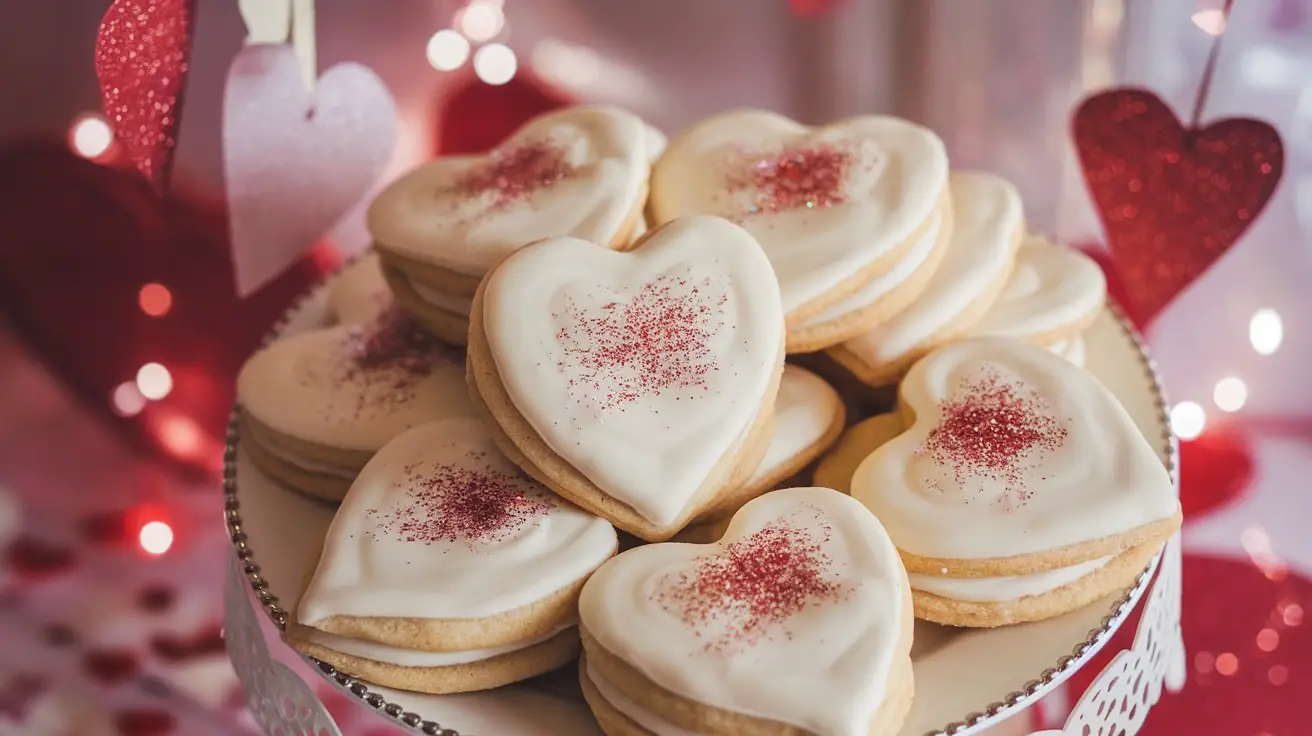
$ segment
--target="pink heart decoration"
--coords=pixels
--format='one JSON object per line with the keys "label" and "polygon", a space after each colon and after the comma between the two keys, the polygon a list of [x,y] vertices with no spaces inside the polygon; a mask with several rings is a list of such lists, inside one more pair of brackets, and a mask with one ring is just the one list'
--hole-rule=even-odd
{"label": "pink heart decoration", "polygon": [[284,271],[368,193],[392,155],[396,134],[396,107],[383,82],[368,68],[351,62],[335,65],[319,78],[313,92],[307,91],[292,47],[284,45],[252,45],[241,50],[230,68],[224,102],[223,139],[233,257],[238,295],[247,296]]}

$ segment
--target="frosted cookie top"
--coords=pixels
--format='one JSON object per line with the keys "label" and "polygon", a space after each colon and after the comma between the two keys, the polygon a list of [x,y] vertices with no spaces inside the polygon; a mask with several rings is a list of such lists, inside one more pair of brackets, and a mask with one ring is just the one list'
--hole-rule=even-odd
{"label": "frosted cookie top", "polygon": [[321,445],[374,452],[407,428],[443,418],[474,415],[465,381],[463,353],[430,336],[395,310],[389,310],[367,325],[339,326],[284,337],[253,355],[242,368],[237,381],[237,401],[255,420],[280,433]]}
{"label": "frosted cookie top", "polygon": [[673,141],[653,171],[651,210],[658,224],[687,214],[707,213],[734,219],[760,241],[780,277],[786,313],[820,297],[859,270],[894,251],[922,228],[939,206],[947,185],[948,163],[944,145],[932,131],[895,117],[860,116],[819,128],[809,128],[772,112],[739,109],[706,119]]}
{"label": "frosted cookie top", "polygon": [[971,331],[973,336],[1034,337],[1060,332],[1084,321],[1101,309],[1106,299],[1106,282],[1101,268],[1088,256],[1067,246],[1050,242],[1043,237],[1031,235],[1027,237],[1017,252],[1015,264],[999,297]]}
{"label": "frosted cookie top", "polygon": [[775,420],[770,443],[760,465],[748,484],[774,472],[822,439],[844,410],[842,399],[834,388],[814,373],[794,365],[785,365],[775,405]]}
{"label": "frosted cookie top", "polygon": [[331,616],[449,619],[483,618],[528,605],[585,576],[613,554],[618,540],[610,524],[566,503],[526,476],[497,451],[486,425],[474,419],[450,419],[413,428],[386,445],[362,470],[332,521],[318,566],[298,608],[298,620],[311,626]]}
{"label": "frosted cookie top", "polygon": [[828,488],[796,488],[777,491],[753,500],[738,511],[721,541],[707,545],[664,543],[635,548],[607,562],[585,585],[580,601],[581,624],[605,650],[624,660],[660,687],[706,705],[790,724],[813,733],[840,736],[866,736],[888,692],[891,669],[910,653],[910,590],[897,552],[878,521],[854,500]]}
{"label": "frosted cookie top", "polygon": [[519,247],[542,238],[570,236],[603,245],[610,244],[639,213],[650,169],[648,147],[659,141],[640,118],[617,108],[579,105],[543,115],[531,120],[488,156],[442,156],[418,168],[389,185],[374,201],[368,211],[368,226],[378,244],[386,250],[462,274],[479,276]]}
{"label": "frosted cookie top", "polygon": [[748,233],[726,220],[706,216],[685,218],[654,231],[637,250],[625,253],[609,251],[576,239],[548,240],[526,247],[498,266],[484,284],[483,325],[497,371],[511,401],[547,445],[606,493],[658,525],[675,521],[722,457],[731,452],[759,415],[782,359],[783,321],[776,278],[759,246]]}
{"label": "frosted cookie top", "polygon": [[876,449],[858,468],[852,480],[852,494],[882,519],[899,550],[924,557],[958,559],[1006,557],[1044,551],[1121,534],[1177,514],[1179,506],[1172,482],[1163,464],[1119,402],[1095,377],[1047,350],[1016,340],[980,337],[938,349],[917,363],[903,381],[899,398],[915,419],[904,433]]}
{"label": "frosted cookie top", "polygon": [[953,215],[952,237],[946,254],[925,289],[911,305],[876,328],[843,344],[844,348],[871,367],[891,364],[924,345],[1008,275],[1024,224],[1023,208],[1019,194],[1013,185],[1000,177],[978,172],[953,172],[950,181]]}
{"label": "frosted cookie top", "polygon": [[345,268],[335,280],[329,294],[329,305],[341,325],[363,325],[373,321],[393,305],[393,297],[383,277],[377,253],[371,252],[360,257],[356,262]]}

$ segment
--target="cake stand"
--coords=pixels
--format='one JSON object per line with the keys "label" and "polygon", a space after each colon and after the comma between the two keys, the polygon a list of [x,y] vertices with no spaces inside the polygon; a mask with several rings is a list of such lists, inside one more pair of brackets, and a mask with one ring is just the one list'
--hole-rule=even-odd
{"label": "cake stand", "polygon": [[[576,674],[570,669],[490,692],[439,696],[395,691],[358,680],[310,658],[303,677],[285,663],[298,657],[279,636],[333,513],[333,508],[284,489],[259,473],[240,448],[234,426],[229,429],[224,468],[225,519],[235,552],[226,585],[225,612],[228,653],[247,692],[252,713],[267,734],[283,736],[340,736],[337,725],[314,691],[325,681],[377,716],[413,733],[446,736],[596,736],[600,734],[577,690]],[[1052,620],[988,630],[951,629],[917,621],[913,651],[916,697],[902,736],[971,735],[1023,711],[1085,664],[1142,602],[1144,609],[1132,648],[1118,652],[1075,706],[1064,727],[1031,736],[1135,735],[1164,687],[1177,690],[1184,682],[1184,654],[1180,631],[1180,548],[1177,534],[1129,589]],[[1177,446],[1168,428],[1165,403],[1155,369],[1136,335],[1113,306],[1106,308],[1085,335],[1088,369],[1120,399],[1178,484]],[[329,321],[324,284],[291,309],[270,337],[317,327]]]}

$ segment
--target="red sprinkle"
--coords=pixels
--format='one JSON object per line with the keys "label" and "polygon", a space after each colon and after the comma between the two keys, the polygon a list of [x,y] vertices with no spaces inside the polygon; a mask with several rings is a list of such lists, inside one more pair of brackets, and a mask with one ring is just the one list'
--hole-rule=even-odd
{"label": "red sprinkle", "polygon": [[804,208],[810,209],[825,208],[845,203],[848,199],[843,187],[853,160],[851,153],[841,148],[829,145],[819,145],[810,147],[788,150],[773,156],[760,158],[753,163],[748,171],[731,174],[728,183],[731,192],[749,190],[757,194],[747,214],[774,213]]}
{"label": "red sprinkle", "polygon": [[353,384],[362,389],[357,396],[353,414],[357,417],[369,410],[392,410],[413,400],[418,384],[430,375],[442,363],[456,360],[455,350],[426,332],[396,308],[383,311],[371,324],[351,328],[342,343],[342,357],[333,373],[333,380],[340,385]]}
{"label": "red sprinkle", "polygon": [[654,599],[666,610],[680,616],[699,638],[705,640],[705,651],[726,651],[739,646],[749,646],[777,634],[790,639],[791,633],[779,627],[791,617],[809,607],[842,600],[850,591],[851,587],[827,574],[833,563],[821,550],[830,533],[830,528],[823,524],[815,531],[795,526],[783,519],[772,523],[746,538],[729,543],[719,553],[701,559],[694,574],[679,573],[669,584],[659,587]]}
{"label": "red sprinkle", "polygon": [[462,196],[470,197],[493,196],[493,207],[505,207],[523,200],[538,190],[545,189],[576,174],[578,170],[565,160],[563,148],[543,141],[536,141],[493,152],[488,161],[464,173],[455,183],[455,191]]}
{"label": "red sprinkle", "polygon": [[570,300],[564,311],[552,315],[565,324],[556,334],[564,354],[557,366],[569,375],[570,392],[577,399],[607,411],[668,391],[698,388],[707,390],[706,376],[719,370],[709,343],[725,325],[723,309],[728,299],[726,290],[716,287],[708,277],[695,281],[685,278],[663,276],[646,285],[628,302],[612,301],[588,310]]}
{"label": "red sprinkle", "polygon": [[485,465],[486,453],[470,451],[468,458],[485,463],[477,470],[445,464],[422,472],[420,465],[406,468],[406,501],[389,511],[370,509],[367,514],[380,518],[380,529],[403,541],[427,544],[463,541],[473,544],[497,542],[551,511],[555,506],[542,492],[526,493],[526,481],[522,477],[503,473]]}
{"label": "red sprinkle", "polygon": [[948,401],[942,405],[940,424],[930,431],[922,450],[942,465],[951,467],[957,484],[962,487],[972,481],[990,480],[1004,483],[1006,491],[996,502],[1011,507],[1023,506],[1032,496],[1033,490],[1026,487],[1025,478],[1027,472],[1037,467],[1040,453],[1059,449],[1065,442],[1068,431],[1051,413],[1051,406],[1033,391],[1006,379],[994,370],[987,370],[981,378],[963,381],[961,398]]}

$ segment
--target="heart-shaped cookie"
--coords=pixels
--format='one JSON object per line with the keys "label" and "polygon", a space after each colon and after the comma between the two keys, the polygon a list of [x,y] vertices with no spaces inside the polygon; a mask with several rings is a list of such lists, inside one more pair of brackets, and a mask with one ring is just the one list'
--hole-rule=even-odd
{"label": "heart-shaped cookie", "polygon": [[[603,565],[585,585],[580,601],[580,617],[587,661],[582,679],[594,711],[605,721],[619,714],[636,723],[653,718],[692,733],[736,734],[800,732],[838,736],[895,734],[910,703],[911,594],[896,550],[877,519],[849,497],[827,488],[792,488],[771,493],[749,502],[736,514],[723,539],[710,545],[656,544],[629,550]],[[604,689],[622,696],[624,703],[596,695]]]}
{"label": "heart-shaped cookie", "polygon": [[338,323],[349,325],[361,325],[370,323],[393,305],[394,299],[383,277],[377,253],[371,252],[362,256],[344,269],[333,281],[329,294],[329,305]]}
{"label": "heart-shaped cookie", "polygon": [[680,219],[654,231],[631,253],[614,252],[574,238],[546,240],[520,250],[491,272],[475,302],[470,339],[470,374],[475,390],[504,434],[508,454],[559,493],[644,538],[668,538],[718,492],[734,472],[738,458],[751,455],[758,464],[783,362],[783,317],[775,274],[757,243],[745,230],[721,218],[703,216]]}
{"label": "heart-shaped cookie", "polygon": [[981,337],[1016,337],[1047,347],[1074,338],[1092,323],[1104,305],[1107,293],[1105,277],[1097,264],[1082,252],[1040,236],[1030,235],[1021,244],[1010,274],[997,299],[971,330],[971,335]]}
{"label": "heart-shaped cookie", "polygon": [[368,212],[368,226],[384,255],[433,267],[465,279],[471,295],[478,278],[502,259],[529,242],[548,237],[575,237],[602,245],[627,246],[627,234],[642,215],[650,167],[648,145],[655,145],[643,120],[618,108],[578,105],[534,118],[490,154],[479,156],[443,156],[421,166],[390,185],[375,199]]}
{"label": "heart-shaped cookie", "polygon": [[896,264],[943,205],[947,187],[948,161],[943,143],[932,131],[903,120],[881,116],[859,116],[820,128],[809,128],[777,114],[758,110],[738,110],[704,120],[671,143],[653,171],[650,210],[657,224],[690,214],[714,214],[735,219],[758,239],[779,274],[784,307],[790,324],[801,321],[840,301]]}
{"label": "heart-shaped cookie", "polygon": [[[386,445],[361,472],[330,525],[318,565],[297,609],[298,623],[336,634],[423,651],[452,651],[496,647],[547,634],[572,616],[573,595],[554,601],[612,555],[618,542],[610,524],[565,503],[525,476],[496,450],[487,427],[475,419],[449,419],[413,428]],[[534,605],[551,600],[551,614]]]}
{"label": "heart-shaped cookie", "polygon": [[1022,575],[1081,563],[1166,539],[1179,525],[1179,506],[1171,479],[1161,460],[1115,397],[1093,376],[1048,351],[1015,339],[977,338],[938,349],[916,364],[901,383],[900,397],[906,432],[879,447],[857,467],[851,493],[883,521],[911,571],[939,575],[946,567],[967,578],[975,567],[985,576]]}

